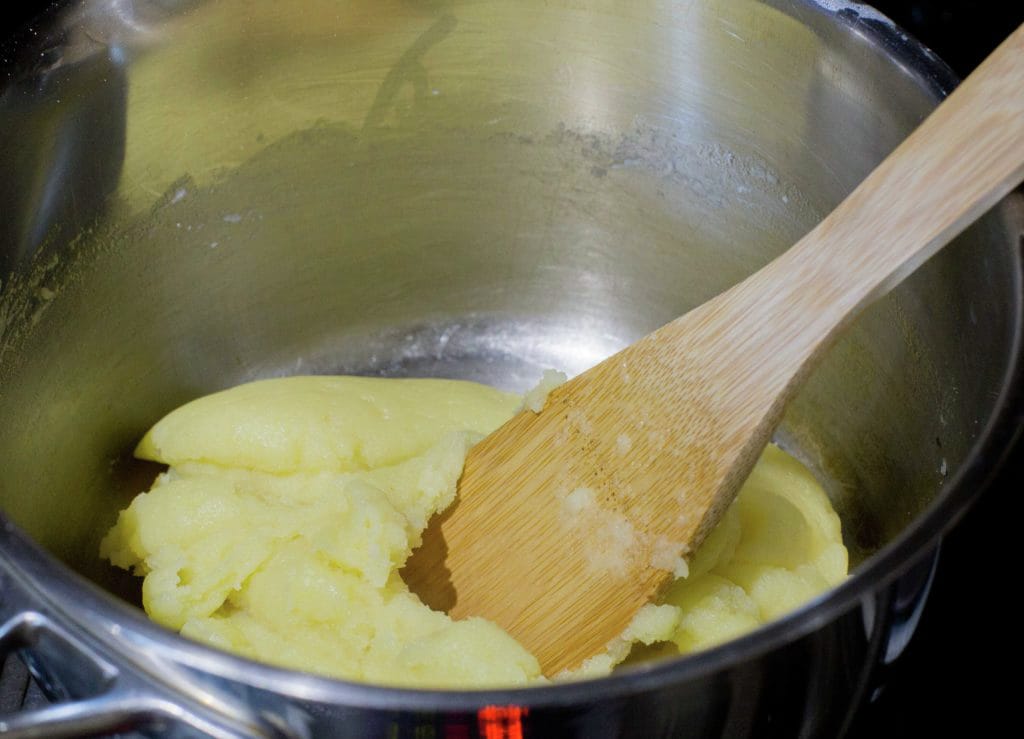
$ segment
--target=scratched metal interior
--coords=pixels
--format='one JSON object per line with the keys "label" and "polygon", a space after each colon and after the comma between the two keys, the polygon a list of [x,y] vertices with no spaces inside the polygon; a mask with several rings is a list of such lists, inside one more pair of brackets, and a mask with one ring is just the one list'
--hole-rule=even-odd
{"label": "scratched metal interior", "polygon": [[[11,87],[2,114],[15,110],[22,151],[60,142],[75,153],[68,167],[38,174],[34,160],[10,158],[12,182],[43,178],[45,187],[3,189],[8,241],[0,306],[0,498],[9,517],[68,565],[130,599],[139,585],[98,560],[97,541],[130,497],[146,486],[154,471],[129,460],[132,445],[159,416],[190,398],[257,377],[320,372],[463,377],[523,391],[549,366],[575,373],[753,272],[811,228],[917,123],[933,103],[927,81],[893,76],[867,40],[851,32],[827,45],[799,20],[810,4],[675,2],[668,21],[655,1],[582,14],[573,2],[531,2],[528,14],[507,3],[350,3],[342,13],[287,14],[280,3],[222,0],[143,18],[145,33],[104,14],[77,21],[95,28],[70,37],[67,62],[37,84]],[[820,367],[789,413],[779,437],[813,466],[830,490],[856,558],[885,545],[934,500],[967,454],[993,407],[1010,351],[1011,319],[1003,309],[1014,289],[1008,254],[988,248],[1007,239],[1007,225],[997,212],[863,317]],[[69,177],[86,182],[62,210],[46,210]]]}

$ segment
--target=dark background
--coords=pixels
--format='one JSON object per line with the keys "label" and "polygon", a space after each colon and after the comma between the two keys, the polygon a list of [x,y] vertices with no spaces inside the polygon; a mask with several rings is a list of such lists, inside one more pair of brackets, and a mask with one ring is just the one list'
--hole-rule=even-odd
{"label": "dark background", "polygon": [[[1014,734],[1018,678],[1016,667],[1021,643],[1018,614],[1011,601],[1016,598],[1024,559],[1024,543],[1016,499],[1024,482],[1024,445],[1018,444],[1002,474],[944,543],[941,566],[916,635],[901,660],[893,666],[880,696],[862,711],[851,733],[855,739],[961,734],[981,737]],[[1024,2],[1017,0],[876,0],[872,3],[936,52],[962,77],[966,75],[1024,19]],[[21,25],[49,2],[25,2],[0,10],[0,18],[6,30]]]}
{"label": "dark background", "polygon": [[1024,3],[1020,0],[876,0],[870,4],[879,9],[933,50],[963,78],[980,62],[1017,26],[1024,22]]}

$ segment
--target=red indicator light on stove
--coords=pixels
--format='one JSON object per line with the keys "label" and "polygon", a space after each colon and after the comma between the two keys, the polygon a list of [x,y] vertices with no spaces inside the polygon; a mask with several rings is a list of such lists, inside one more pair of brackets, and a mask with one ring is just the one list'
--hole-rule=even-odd
{"label": "red indicator light on stove", "polygon": [[480,734],[486,739],[523,739],[522,719],[528,714],[528,708],[520,706],[486,706],[478,711],[478,722]]}

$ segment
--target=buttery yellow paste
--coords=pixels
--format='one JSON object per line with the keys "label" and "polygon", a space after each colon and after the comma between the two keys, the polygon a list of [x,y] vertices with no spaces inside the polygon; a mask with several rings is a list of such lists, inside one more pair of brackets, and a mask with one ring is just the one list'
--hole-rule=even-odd
{"label": "buttery yellow paste", "polygon": [[[499,627],[478,617],[457,621],[420,603],[398,575],[431,516],[451,504],[467,449],[521,408],[522,398],[471,382],[427,379],[404,380],[349,377],[295,377],[255,382],[187,403],[156,424],[137,446],[136,456],[168,465],[149,491],[136,497],[101,543],[101,556],[144,577],[143,604],[150,618],[193,639],[279,666],[380,684],[450,688],[519,685],[543,681],[536,659]],[[661,604],[646,606],[619,639],[569,677],[603,675],[628,656],[635,643],[672,642],[682,653],[707,647],[758,627],[844,579],[848,567],[838,519],[824,492],[805,468],[776,447],[768,447],[724,519],[689,562],[689,575],[674,582]]]}

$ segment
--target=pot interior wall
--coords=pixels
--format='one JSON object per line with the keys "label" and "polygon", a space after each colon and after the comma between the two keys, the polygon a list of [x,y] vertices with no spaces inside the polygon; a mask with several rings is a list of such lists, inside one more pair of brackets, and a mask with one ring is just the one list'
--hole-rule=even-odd
{"label": "pot interior wall", "polygon": [[[0,211],[14,213],[3,249],[10,270],[0,300],[0,503],[11,518],[71,566],[118,591],[127,587],[97,556],[98,541],[121,507],[150,481],[154,469],[130,461],[132,445],[163,413],[190,398],[257,377],[296,373],[340,372],[468,377],[523,391],[549,366],[575,373],[741,279],[799,238],[928,113],[934,92],[856,28],[856,19],[837,20],[807,3],[715,2],[320,2],[300,14],[284,3],[223,0],[154,20],[144,38],[102,16],[92,19],[104,44],[59,69],[68,111],[103,93],[113,104],[84,118],[55,111],[48,86],[10,85],[0,109],[28,132],[45,117],[57,142],[82,147],[81,126],[124,134],[88,138],[109,157],[78,157],[115,183],[96,211],[67,194],[78,170],[47,166],[43,139],[28,139],[30,155],[0,148],[14,181],[38,185],[0,191]],[[1016,258],[1005,212],[991,214],[862,319],[830,355],[791,408],[781,434],[826,480],[856,555],[869,553],[893,538],[940,493],[983,429],[1010,361],[1017,301]],[[39,222],[48,198],[70,198],[57,223]]]}

